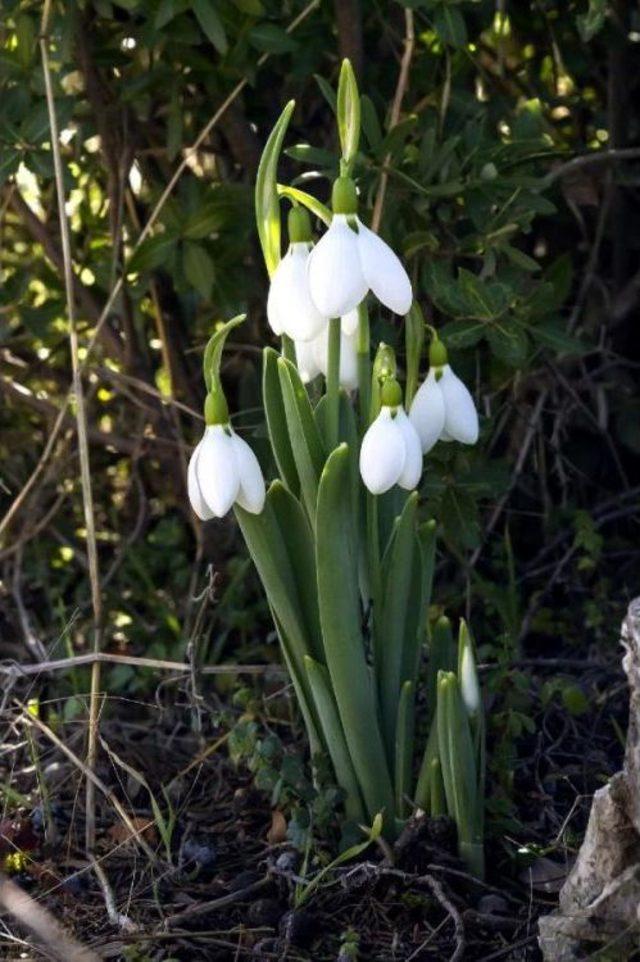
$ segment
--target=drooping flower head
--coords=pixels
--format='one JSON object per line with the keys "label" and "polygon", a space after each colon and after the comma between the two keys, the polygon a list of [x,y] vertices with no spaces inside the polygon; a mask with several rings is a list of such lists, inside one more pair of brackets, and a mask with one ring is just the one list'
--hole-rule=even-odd
{"label": "drooping flower head", "polygon": [[429,355],[430,369],[427,377],[416,393],[411,406],[409,417],[419,436],[423,453],[430,451],[438,440],[447,441],[458,441],[464,444],[475,444],[478,438],[479,430],[478,416],[471,394],[449,365],[447,352],[443,342],[436,338],[431,343]]}
{"label": "drooping flower head", "polygon": [[308,263],[309,288],[312,300],[321,314],[327,317],[342,317],[357,308],[370,288],[382,303],[395,313],[403,315],[408,312],[412,302],[412,290],[409,278],[398,257],[386,243],[364,225],[357,215],[358,199],[354,182],[349,177],[339,177],[334,184],[332,196],[333,216],[330,227],[312,251]]}
{"label": "drooping flower head", "polygon": [[243,314],[221,327],[211,338],[205,351],[203,365],[207,394],[204,407],[205,425],[204,435],[192,454],[188,468],[188,493],[193,510],[201,520],[224,517],[235,502],[250,513],[261,514],[265,500],[265,483],[257,458],[247,443],[239,437],[230,425],[228,407],[220,380],[220,359],[225,339],[230,330],[245,319]]}
{"label": "drooping flower head", "polygon": [[365,433],[360,452],[360,471],[363,482],[369,491],[375,495],[383,494],[396,484],[407,490],[413,490],[418,484],[422,471],[422,455],[419,438],[402,405],[402,391],[396,379],[389,379],[381,386],[381,411]]}
{"label": "drooping flower head", "polygon": [[288,226],[290,242],[288,250],[276,269],[271,279],[267,305],[267,317],[273,332],[278,335],[286,334],[296,341],[311,341],[321,332],[329,318],[322,315],[313,302],[310,295],[307,268],[311,250],[313,246],[310,219],[306,210],[300,206],[291,208],[288,217]]}

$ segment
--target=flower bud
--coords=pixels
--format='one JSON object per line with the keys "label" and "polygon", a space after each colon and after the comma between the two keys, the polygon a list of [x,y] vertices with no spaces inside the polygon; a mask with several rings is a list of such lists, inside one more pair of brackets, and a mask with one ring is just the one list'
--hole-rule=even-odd
{"label": "flower bud", "polygon": [[311,221],[307,209],[301,206],[295,206],[290,209],[288,216],[288,231],[290,244],[301,243],[310,243],[312,239]]}
{"label": "flower bud", "polygon": [[332,192],[332,206],[334,214],[341,214],[350,215],[357,214],[358,206],[358,197],[354,181],[350,178],[341,176],[334,181]]}

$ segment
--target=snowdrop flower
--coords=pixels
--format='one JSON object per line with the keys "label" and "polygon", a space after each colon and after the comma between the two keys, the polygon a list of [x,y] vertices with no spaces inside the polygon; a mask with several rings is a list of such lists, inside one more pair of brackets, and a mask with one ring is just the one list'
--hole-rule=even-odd
{"label": "snowdrop flower", "polygon": [[205,404],[205,415],[206,425],[204,435],[192,454],[188,468],[188,494],[194,512],[202,521],[225,516],[235,502],[247,511],[254,514],[261,513],[265,500],[265,483],[257,458],[247,443],[235,433],[228,422],[228,415],[225,401],[208,394]]}
{"label": "snowdrop flower", "polygon": [[461,620],[460,628],[458,673],[462,698],[468,713],[472,717],[476,715],[480,709],[481,697],[475,658],[470,634],[465,622]]}
{"label": "snowdrop flower", "polygon": [[276,335],[286,334],[296,341],[308,341],[314,339],[324,327],[328,318],[320,313],[313,302],[310,295],[307,271],[311,248],[311,227],[308,213],[304,208],[295,207],[290,210],[288,220],[290,243],[288,251],[277,267],[271,280],[267,304],[267,318],[272,329]]}
{"label": "snowdrop flower", "polygon": [[[321,371],[316,359],[316,350],[315,341],[295,341],[296,363],[302,382],[307,383],[313,380]],[[327,338],[326,330],[318,336]]]}
{"label": "snowdrop flower", "polygon": [[430,451],[438,440],[447,441],[458,441],[465,444],[474,444],[477,440],[479,431],[478,416],[473,400],[467,388],[452,370],[448,362],[446,349],[440,340],[433,340],[430,351],[430,360],[431,368],[427,377],[417,392],[411,406],[409,417],[420,438],[423,453]]}
{"label": "snowdrop flower", "polygon": [[417,487],[422,471],[422,455],[419,437],[403,409],[401,389],[396,380],[390,380],[383,385],[382,392],[383,403],[379,414],[365,433],[360,452],[360,473],[364,484],[373,495],[381,495],[397,484],[408,491]]}
{"label": "snowdrop flower", "polygon": [[311,298],[321,314],[327,317],[342,317],[355,309],[370,289],[382,303],[395,313],[403,315],[409,311],[412,301],[412,290],[409,278],[399,259],[387,244],[363,224],[357,216],[357,196],[354,183],[349,178],[341,177],[334,182],[332,202],[334,214],[330,227],[312,251],[308,263],[308,276]]}

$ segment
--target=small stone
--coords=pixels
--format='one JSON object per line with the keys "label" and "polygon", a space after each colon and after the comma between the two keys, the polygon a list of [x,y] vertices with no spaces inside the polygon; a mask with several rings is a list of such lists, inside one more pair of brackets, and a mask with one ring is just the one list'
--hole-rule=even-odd
{"label": "small stone", "polygon": [[287,944],[291,944],[301,947],[307,946],[311,941],[315,934],[316,922],[316,917],[311,913],[304,910],[290,910],[283,915],[281,919],[279,928],[280,934]]}
{"label": "small stone", "polygon": [[481,897],[478,903],[478,912],[484,915],[506,915],[508,912],[508,903],[504,898],[496,894],[490,894]]}
{"label": "small stone", "polygon": [[269,898],[264,898],[253,901],[249,906],[248,911],[248,918],[251,923],[257,927],[266,926],[276,928],[283,913],[282,907],[277,900]]}

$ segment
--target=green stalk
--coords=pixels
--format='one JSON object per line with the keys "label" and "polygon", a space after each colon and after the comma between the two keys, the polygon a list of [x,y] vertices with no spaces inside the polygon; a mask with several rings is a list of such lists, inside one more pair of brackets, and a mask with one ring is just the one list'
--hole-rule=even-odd
{"label": "green stalk", "polygon": [[282,356],[295,365],[296,363],[296,358],[295,345],[292,339],[287,334],[282,334],[281,342],[282,350]]}
{"label": "green stalk", "polygon": [[329,322],[328,363],[326,383],[328,436],[330,452],[337,446],[339,439],[339,382],[340,358],[341,318],[332,318]]}
{"label": "green stalk", "polygon": [[370,346],[370,330],[368,310],[364,301],[358,307],[359,322],[358,327],[357,352],[358,381],[360,430],[363,435],[369,425],[371,401],[371,369]]}

